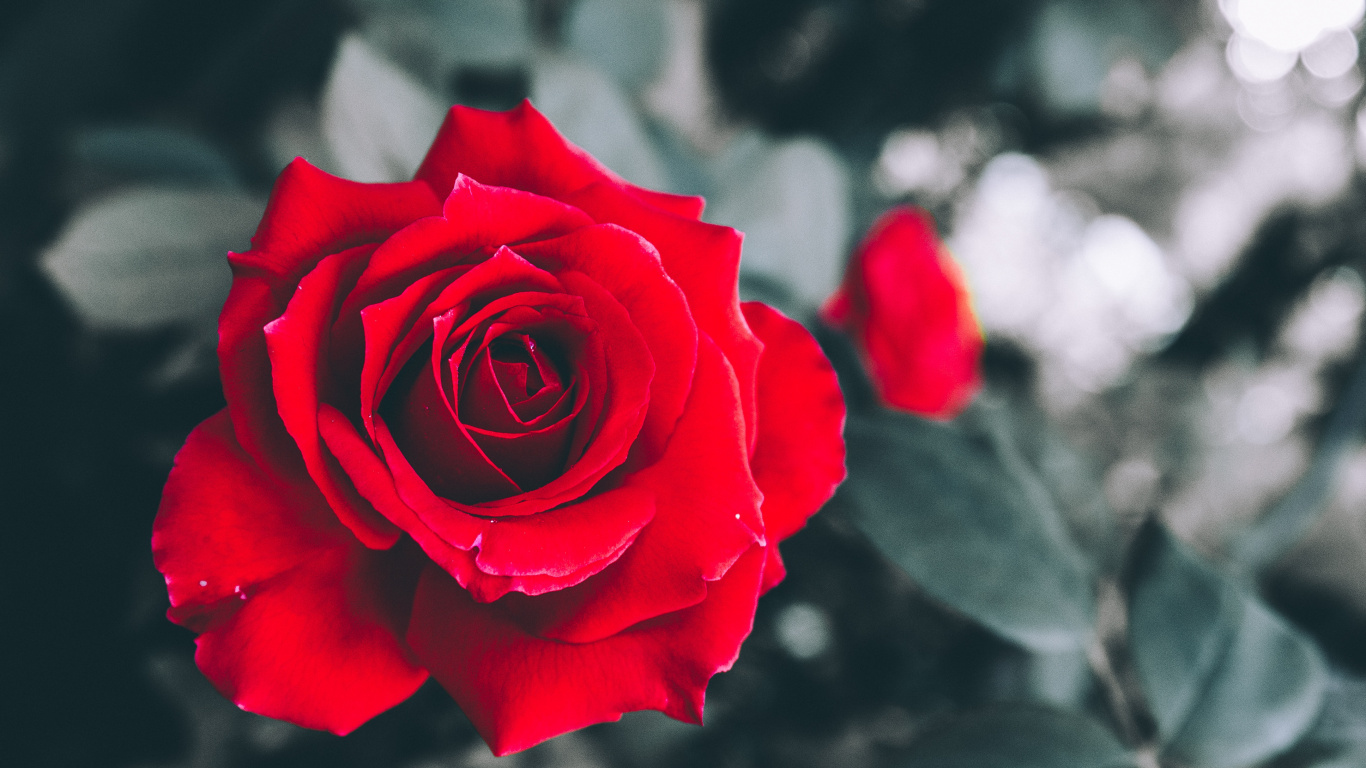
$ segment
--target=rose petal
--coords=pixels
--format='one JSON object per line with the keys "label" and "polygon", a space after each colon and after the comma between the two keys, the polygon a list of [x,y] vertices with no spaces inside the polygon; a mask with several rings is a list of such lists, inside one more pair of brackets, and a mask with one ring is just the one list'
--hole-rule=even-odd
{"label": "rose petal", "polygon": [[[521,489],[477,444],[472,435],[458,421],[432,367],[437,361],[414,360],[396,382],[394,389],[406,389],[400,397],[390,398],[385,407],[385,421],[392,431],[395,446],[425,484],[443,497],[470,504],[520,493]],[[431,357],[441,355],[438,349]]]}
{"label": "rose petal", "polygon": [[469,434],[494,465],[502,469],[521,489],[533,490],[544,486],[562,473],[569,459],[575,419],[567,417],[540,429],[514,434],[510,434],[468,427]]}
{"label": "rose petal", "polygon": [[630,184],[580,148],[567,141],[527,100],[507,112],[492,112],[457,105],[450,110],[416,176],[420,180],[427,182],[438,196],[449,190],[461,174],[472,177],[485,184],[509,187],[557,198],[590,183],[605,182],[613,184],[645,205],[662,209],[672,214],[693,219],[700,218],[705,202],[702,197],[678,195],[646,189]]}
{"label": "rose petal", "polygon": [[[462,420],[470,426],[497,432],[515,433],[535,430],[556,422],[568,415],[573,408],[576,389],[571,385],[566,389],[557,372],[551,374],[555,377],[530,397],[526,396],[526,380],[532,369],[523,364],[519,373],[505,372],[515,367],[494,360],[491,353],[486,350],[478,356],[469,373],[469,380],[463,389],[459,409]],[[522,399],[514,404],[507,390],[522,387]],[[515,376],[521,376],[517,381],[509,380]]]}
{"label": "rose petal", "polygon": [[[441,195],[463,174],[487,184],[520,189],[572,203],[575,193],[589,186],[597,191],[586,197],[602,208],[627,207],[632,218],[649,218],[649,213],[706,228],[712,234],[683,245],[674,256],[685,270],[689,261],[703,261],[703,269],[716,268],[717,282],[722,283],[715,303],[730,302],[730,310],[718,312],[734,327],[726,328],[720,323],[707,329],[723,346],[740,374],[748,413],[752,414],[752,399],[748,393],[758,349],[735,308],[739,257],[739,237],[735,232],[695,222],[701,211],[702,199],[663,195],[629,185],[580,149],[567,142],[542,115],[526,102],[510,112],[489,112],[457,106],[450,111],[416,177],[427,182]],[[639,279],[646,264],[603,259],[617,250],[583,252],[587,258],[575,265],[620,296],[615,283],[635,281],[640,286],[653,284]],[[678,416],[674,409],[687,394],[659,391],[646,436],[665,434]],[[678,321],[671,304],[655,314],[672,320],[658,325],[660,331],[678,333],[686,327]],[[627,270],[623,280],[610,280],[588,264],[605,264],[606,270]],[[677,376],[661,370],[660,382],[688,381],[690,372],[684,369]],[[658,354],[660,361],[678,359],[681,368],[688,368],[689,354]],[[710,247],[718,238],[731,240],[718,249]],[[662,223],[655,228],[668,235],[673,229]],[[615,218],[595,216],[601,222],[622,223]],[[642,318],[637,323],[648,335],[647,321]],[[716,263],[705,257],[716,252]],[[700,299],[710,309],[710,299]]]}
{"label": "rose petal", "polygon": [[345,309],[357,311],[361,307],[395,296],[416,279],[435,270],[464,260],[471,255],[525,242],[557,237],[593,223],[586,214],[560,201],[514,189],[483,184],[462,176],[445,196],[440,215],[420,221],[398,232],[383,244],[358,282],[355,296],[349,299]]}
{"label": "rose petal", "polygon": [[[477,499],[471,494],[442,492],[443,496],[461,504],[475,504],[502,499],[542,487],[562,471],[568,461],[582,457],[582,443],[599,430],[598,415],[616,377],[603,375],[603,366],[593,364],[602,357],[601,325],[588,318],[583,298],[567,294],[540,294],[522,293],[496,299],[455,328],[451,312],[434,320],[432,368],[450,374],[435,380],[445,396],[446,413],[436,415],[476,444],[488,462],[518,485],[515,491]],[[468,382],[468,361],[474,336],[482,336],[482,347],[513,329],[539,335],[545,343],[557,345],[569,358],[571,366],[584,369],[581,392],[596,393],[597,404],[583,409],[584,399],[575,399],[572,412],[559,421],[528,433],[502,434],[466,425],[451,403],[465,399],[456,382]],[[447,352],[448,339],[464,338],[459,351]],[[611,328],[605,335],[620,336],[623,328]],[[442,366],[442,356],[449,357],[449,366]],[[486,326],[481,333],[473,330],[480,325]],[[625,404],[627,414],[631,406],[629,399]],[[445,462],[438,454],[433,460]],[[500,411],[507,404],[499,402]]]}
{"label": "rose petal", "polygon": [[[570,270],[557,275],[571,299],[582,302],[586,314],[596,326],[601,339],[585,345],[576,380],[588,389],[585,409],[577,418],[578,423],[591,425],[591,429],[578,431],[570,450],[571,464],[559,477],[537,489],[529,489],[520,494],[466,507],[472,513],[499,516],[533,514],[578,499],[600,479],[625,461],[643,424],[651,398],[652,381],[657,378],[650,349],[621,304],[607,291],[593,281]],[[452,337],[460,337],[487,314],[510,310],[511,297],[491,302],[459,328],[448,331]],[[397,476],[401,493],[420,514],[440,508],[432,500],[409,498],[410,494],[423,495],[421,488],[408,488],[401,472]],[[611,366],[607,364],[604,349],[611,349]],[[536,300],[549,303],[559,301],[550,297]]]}
{"label": "rose petal", "polygon": [[494,112],[458,106],[450,110],[414,178],[429,184],[437,195],[447,194],[459,175],[468,176],[486,185],[509,187],[559,199],[569,192],[596,181],[610,179],[615,183],[619,178],[582,150],[566,141],[550,122],[524,100],[518,107],[506,112]]}
{"label": "rose petal", "polygon": [[762,497],[750,476],[734,378],[716,346],[702,336],[697,372],[688,405],[662,458],[653,466],[627,478],[625,487],[647,490],[656,498],[656,516],[616,564],[575,587],[533,598],[511,595],[506,601],[509,612],[530,631],[541,636],[571,642],[586,642],[606,637],[636,623],[699,603],[706,595],[705,582],[721,578],[741,554],[763,538],[759,509]]}
{"label": "rose petal", "polygon": [[758,368],[758,438],[749,465],[764,496],[763,515],[769,542],[775,543],[795,533],[833,494],[846,475],[844,439],[845,406],[835,373],[819,346],[803,326],[760,302],[746,302],[742,306],[747,322],[765,346]]}
{"label": "rose petal", "polygon": [[480,518],[455,510],[445,519],[447,539],[428,528],[399,496],[388,468],[376,457],[349,422],[331,407],[323,404],[319,417],[322,435],[367,498],[409,533],[437,566],[450,573],[479,600],[487,603],[515,590],[535,595],[572,586],[610,566],[632,543],[641,529],[654,517],[654,499],[649,495],[629,488],[608,492],[574,506],[530,516],[495,520]]}
{"label": "rose petal", "polygon": [[525,749],[561,733],[598,722],[617,720],[624,712],[655,708],[676,719],[700,724],[706,684],[714,674],[729,669],[751,629],[764,560],[764,548],[755,546],[720,580],[711,584],[707,598],[693,607],[593,643],[573,644],[537,638],[501,614],[496,606],[476,604],[461,587],[440,569],[428,568],[420,580],[408,635],[410,646],[451,694],[497,756]]}
{"label": "rose petal", "polygon": [[[429,527],[399,494],[393,471],[346,417],[334,408],[325,403],[320,406],[318,418],[320,433],[331,451],[356,485],[357,490],[383,514],[410,535],[437,564],[448,570],[473,570],[472,559],[462,555],[478,544],[486,523],[484,519],[462,513],[450,507],[444,507],[449,513],[444,519],[445,526],[440,535]],[[387,426],[380,422],[377,432],[387,435]]]}
{"label": "rose petal", "polygon": [[844,282],[821,310],[826,321],[849,332],[860,352],[879,397],[893,407],[934,418],[951,418],[964,408],[981,385],[980,358],[983,343],[981,331],[973,314],[964,276],[935,234],[933,222],[925,212],[904,205],[887,212],[874,224],[851,260]]}
{"label": "rose petal", "polygon": [[742,400],[747,426],[754,423],[754,378],[761,347],[747,326],[738,308],[738,280],[742,234],[730,228],[712,225],[673,215],[650,206],[646,206],[613,186],[599,183],[588,186],[565,197],[566,201],[586,211],[597,221],[616,224],[643,237],[657,249],[664,269],[684,294],[697,328],[711,336],[729,360],[740,383]]}
{"label": "rose petal", "polygon": [[177,457],[153,528],[153,560],[167,580],[172,620],[203,632],[197,640],[196,663],[222,693],[246,710],[344,734],[411,695],[427,677],[402,640],[417,574],[415,553],[402,547],[384,553],[367,550],[339,524],[307,477],[286,480],[264,472],[237,442],[226,409],[197,427]]}
{"label": "rose petal", "polygon": [[606,560],[610,563],[636,539],[639,532],[656,516],[656,501],[653,494],[643,489],[629,487],[612,490],[570,506],[531,516],[493,520],[485,529],[476,561],[481,571],[489,575],[516,576],[542,575],[564,577],[580,573],[586,566]]}
{"label": "rose petal", "polygon": [[363,332],[364,358],[359,377],[358,414],[367,431],[373,434],[373,420],[380,398],[413,355],[430,341],[432,318],[440,312],[432,310],[432,304],[460,277],[472,269],[472,265],[461,265],[436,272],[416,281],[398,296],[363,309],[361,313]]}
{"label": "rose petal", "polygon": [[360,416],[367,426],[389,384],[407,362],[412,353],[430,338],[435,318],[459,307],[467,308],[457,313],[463,315],[472,303],[478,301],[485,305],[519,292],[563,293],[563,286],[555,277],[529,263],[507,248],[501,248],[486,260],[468,267],[457,267],[422,278],[394,298],[361,310],[366,352],[360,380]]}
{"label": "rose petal", "polygon": [[688,196],[656,191],[635,186],[627,183],[626,187],[632,194],[644,203],[666,211],[674,215],[699,221],[705,208],[705,199],[699,196]]}
{"label": "rose petal", "polygon": [[637,235],[615,225],[599,225],[583,228],[563,237],[524,245],[520,251],[526,258],[540,261],[562,276],[568,290],[576,290],[571,272],[581,272],[624,307],[632,324],[645,339],[657,367],[651,386],[649,412],[641,437],[654,453],[672,431],[686,400],[696,358],[697,330],[684,294],[664,270],[654,246]]}
{"label": "rose petal", "polygon": [[[413,467],[397,444],[384,419],[376,415],[372,420],[370,429],[375,443],[379,448],[392,475],[395,486],[408,509],[414,512],[441,536],[451,513],[462,510],[479,514],[488,514],[484,506],[463,503],[438,497]],[[462,337],[471,334],[470,325],[479,325],[487,320],[486,315],[497,315],[511,310],[524,309],[524,305],[545,302],[562,304],[565,309],[582,302],[579,298],[565,294],[514,294],[493,301],[478,312],[459,328],[451,330],[447,316],[434,319],[433,349],[440,349],[448,336]],[[449,396],[443,392],[440,398],[431,398],[440,404],[433,409],[440,419],[444,410],[450,433],[467,436],[468,432],[449,409],[449,401],[459,393]],[[528,514],[554,506],[553,502],[533,501],[516,506],[499,507],[499,512],[509,508],[513,514]],[[450,454],[439,442],[429,448],[429,455],[437,460]],[[476,446],[473,453],[465,459],[474,457],[491,467],[491,463]],[[590,338],[585,348],[591,351],[600,346]],[[510,496],[513,501],[527,499],[528,493]],[[589,378],[604,380],[604,374],[600,372]],[[506,498],[496,504],[506,504]]]}
{"label": "rose petal", "polygon": [[414,220],[440,211],[440,202],[424,183],[364,184],[339,179],[296,158],[279,176],[249,252],[227,256],[235,278],[219,322],[219,357],[223,378],[223,390],[239,441],[249,454],[274,467],[300,462],[276,412],[263,327],[283,312],[301,276],[327,255],[366,242],[378,242]]}
{"label": "rose petal", "polygon": [[306,271],[322,257],[356,245],[380,242],[413,221],[439,213],[442,199],[430,194],[430,189],[417,182],[385,183],[360,183],[334,176],[313,166],[301,158],[296,158],[280,173],[261,222],[252,239],[253,250],[235,256],[234,265],[239,270],[289,277],[277,285],[291,289],[297,280],[292,277]]}
{"label": "rose petal", "polygon": [[282,316],[266,326],[265,332],[277,409],[286,429],[297,445],[309,473],[340,519],[363,543],[373,548],[387,548],[397,541],[400,530],[381,515],[355,491],[340,468],[322,446],[316,420],[318,402],[327,395],[322,390],[330,380],[326,364],[329,339],[326,332],[331,326],[338,299],[363,268],[374,246],[361,246],[343,251],[326,258],[300,280],[294,295]]}
{"label": "rose petal", "polygon": [[766,593],[785,579],[787,571],[779,553],[777,542],[770,542],[766,548],[766,559],[760,591],[761,595]]}

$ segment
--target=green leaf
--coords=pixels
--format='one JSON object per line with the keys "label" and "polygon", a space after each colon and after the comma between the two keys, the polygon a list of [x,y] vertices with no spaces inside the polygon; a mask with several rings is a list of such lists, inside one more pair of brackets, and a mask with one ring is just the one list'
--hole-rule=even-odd
{"label": "green leaf", "polygon": [[736,139],[715,165],[716,193],[704,217],[709,222],[733,227],[745,233],[741,269],[779,282],[809,306],[819,304],[835,289],[842,275],[850,230],[850,174],[842,159],[823,143],[813,139],[798,139],[772,143],[752,133]]}
{"label": "green leaf", "polygon": [[428,91],[411,76],[379,55],[360,36],[348,35],[341,40],[322,98],[321,115],[322,133],[343,175],[353,180],[367,182],[391,182],[411,179],[432,141],[447,111],[447,104]]}
{"label": "green leaf", "polygon": [[86,324],[100,329],[138,330],[175,323],[211,325],[217,317],[231,285],[231,275],[226,259],[227,251],[247,248],[265,204],[244,194],[220,191],[137,188],[120,192],[77,210],[41,259],[41,268],[60,290]]}
{"label": "green leaf", "polygon": [[1071,541],[1056,510],[1033,503],[991,449],[978,446],[952,427],[886,413],[875,420],[851,419],[847,432],[850,477],[845,486],[859,511],[859,523],[869,537],[931,595],[1008,638],[1034,650],[1053,652],[1082,647],[1091,636],[1094,617],[1092,578],[1086,561]]}
{"label": "green leaf", "polygon": [[1118,768],[1134,765],[1134,758],[1108,730],[1082,715],[1052,710],[1028,708],[990,711],[962,717],[916,741],[902,760],[895,764],[900,768]]}
{"label": "green leaf", "polygon": [[1145,530],[1135,561],[1129,608],[1129,632],[1136,665],[1159,732],[1170,736],[1176,734],[1198,701],[1199,696],[1230,643],[1241,603],[1216,572],[1171,537],[1164,527]]}
{"label": "green leaf", "polygon": [[1237,768],[1257,763],[1292,746],[1311,727],[1322,703],[1327,677],[1324,664],[1315,646],[1256,599],[1243,593],[1160,526],[1153,523],[1141,534],[1132,567],[1129,626],[1131,652],[1167,754],[1180,761],[1205,768]]}

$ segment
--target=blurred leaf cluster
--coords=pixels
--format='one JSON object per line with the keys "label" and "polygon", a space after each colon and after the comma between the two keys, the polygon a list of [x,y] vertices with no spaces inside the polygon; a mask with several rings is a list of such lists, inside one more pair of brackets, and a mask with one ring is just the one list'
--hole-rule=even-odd
{"label": "blurred leaf cluster", "polygon": [[[21,765],[238,766],[752,766],[1333,768],[1366,763],[1366,355],[1362,346],[1366,236],[1358,1],[1245,0],[300,0],[183,4],[160,0],[22,0],[0,9],[0,346],[7,446],[0,490],[12,522],[9,584],[19,611],[12,728]],[[441,691],[428,689],[343,740],[246,714],[222,700],[194,670],[190,638],[161,619],[165,597],[145,547],[170,458],[193,425],[219,407],[214,322],[229,281],[222,253],[246,247],[275,174],[294,156],[363,182],[409,178],[450,102],[505,109],[528,97],[571,139],[635,184],[708,197],[707,220],[746,231],[741,291],[808,322],[836,366],[849,403],[849,481],[808,528],[783,545],[790,577],[762,601],[753,634],[734,670],[714,681],[701,730],[643,712],[495,761]],[[960,418],[943,424],[892,412],[877,403],[847,339],[816,321],[814,309],[838,283],[850,248],[879,212],[906,201],[931,210],[968,276],[987,335],[986,390]]]}

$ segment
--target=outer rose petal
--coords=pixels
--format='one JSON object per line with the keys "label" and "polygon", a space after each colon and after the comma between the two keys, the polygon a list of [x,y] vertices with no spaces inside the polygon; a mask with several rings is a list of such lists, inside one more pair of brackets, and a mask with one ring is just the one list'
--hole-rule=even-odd
{"label": "outer rose petal", "polygon": [[428,677],[401,639],[421,559],[410,545],[379,553],[366,549],[333,516],[306,476],[290,482],[264,473],[236,441],[225,410],[197,427],[177,457],[153,529],[154,564],[165,574],[172,605],[169,618],[198,631],[196,663],[223,694],[249,711],[343,734],[408,697]]}
{"label": "outer rose petal", "polygon": [[820,313],[827,322],[850,333],[863,358],[875,389],[889,406],[936,418],[951,418],[969,402],[981,384],[979,361],[983,342],[981,331],[973,314],[963,276],[936,236],[932,220],[921,210],[904,206],[892,209],[876,221],[850,262],[843,285],[827,301]]}
{"label": "outer rose petal", "polygon": [[364,266],[374,246],[359,246],[327,257],[299,281],[298,286],[284,313],[266,326],[265,331],[277,412],[301,454],[309,473],[340,520],[366,545],[378,549],[393,546],[402,532],[358,495],[334,461],[322,448],[317,425],[317,409],[330,381],[327,329],[331,326],[338,295],[351,284]]}
{"label": "outer rose petal", "polygon": [[418,218],[439,213],[441,204],[426,185],[416,181],[398,184],[365,184],[339,179],[297,158],[280,174],[249,252],[228,255],[235,279],[219,322],[219,357],[224,393],[239,441],[250,455],[272,467],[298,463],[297,453],[276,414],[263,328],[283,312],[300,278],[326,255],[363,243],[378,242]]}
{"label": "outer rose petal", "polygon": [[548,120],[525,100],[517,107],[507,112],[494,112],[459,106],[450,110],[415,178],[429,184],[437,195],[447,195],[462,173],[485,184],[524,190],[549,197],[558,198],[594,182],[606,182],[643,204],[689,219],[699,220],[706,202],[700,197],[679,195],[649,190],[630,184],[585,152],[564,139]]}
{"label": "outer rose petal", "polygon": [[361,308],[398,294],[416,279],[482,250],[560,236],[593,223],[588,215],[559,201],[514,189],[484,185],[463,176],[457,178],[442,205],[441,214],[419,222],[397,233],[381,245],[342,311],[343,317],[354,316]]}
{"label": "outer rose petal", "polygon": [[846,475],[844,439],[845,406],[834,369],[806,328],[759,301],[741,305],[747,321],[765,346],[758,369],[758,439],[749,465],[764,496],[763,515],[769,542],[773,544],[794,534],[833,494]]}
{"label": "outer rose petal", "polygon": [[726,355],[738,379],[746,424],[750,426],[749,440],[753,441],[755,371],[762,347],[745,323],[738,306],[738,277],[743,234],[733,229],[690,220],[642,204],[613,185],[598,182],[574,193],[565,200],[587,212],[600,222],[614,223],[645,238],[658,249],[664,269],[684,293],[699,330],[708,334]]}
{"label": "outer rose petal", "polygon": [[524,100],[519,106],[506,112],[496,112],[456,106],[450,110],[415,177],[430,184],[436,194],[443,196],[449,192],[459,174],[467,175],[483,184],[514,188],[557,199],[590,183],[608,181],[621,187],[623,191],[693,218],[701,215],[701,199],[646,191],[628,184],[586,152],[568,142],[545,117]]}
{"label": "outer rose petal", "polygon": [[751,629],[765,561],[765,547],[755,545],[718,582],[712,583],[702,603],[592,643],[574,644],[542,639],[527,633],[494,606],[477,604],[445,573],[433,566],[422,572],[407,640],[435,677],[457,701],[496,756],[519,751],[570,730],[599,722],[616,720],[627,711],[657,709],[677,719],[700,724],[706,684],[715,673],[729,669]]}

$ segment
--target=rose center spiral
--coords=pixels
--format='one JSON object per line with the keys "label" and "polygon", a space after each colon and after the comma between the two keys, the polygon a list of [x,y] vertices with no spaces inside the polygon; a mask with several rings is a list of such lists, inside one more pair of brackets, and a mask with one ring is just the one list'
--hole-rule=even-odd
{"label": "rose center spiral", "polygon": [[436,353],[418,351],[393,387],[402,394],[387,400],[398,445],[420,477],[439,495],[461,502],[474,503],[511,496],[540,487],[561,474],[573,451],[575,418],[582,403],[582,385],[566,374],[558,338],[544,344],[529,330],[487,330],[483,333],[476,331]]}

